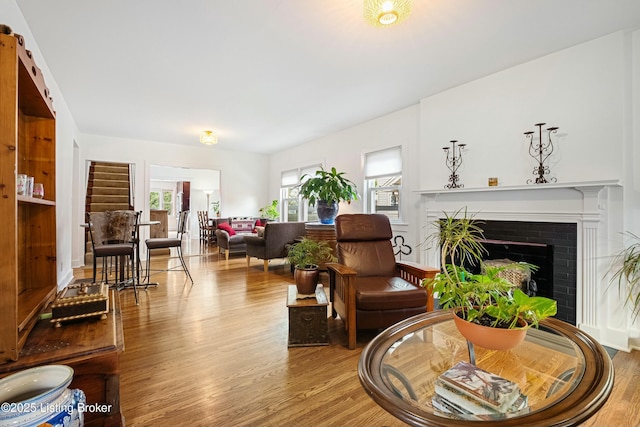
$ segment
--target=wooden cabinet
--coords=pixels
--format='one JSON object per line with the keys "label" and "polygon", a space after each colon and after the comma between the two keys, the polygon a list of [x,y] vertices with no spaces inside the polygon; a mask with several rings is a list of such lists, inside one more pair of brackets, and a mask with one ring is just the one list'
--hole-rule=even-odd
{"label": "wooden cabinet", "polygon": [[[56,228],[55,112],[40,70],[35,64],[20,35],[0,35],[0,216],[2,223],[0,230],[0,350],[0,362],[18,359],[18,355],[43,308],[55,298],[57,287]],[[43,184],[45,193],[44,200],[17,195],[16,184],[18,173],[34,177],[34,182]]]}
{"label": "wooden cabinet", "polygon": [[84,412],[85,427],[96,426],[121,426],[125,424],[120,410],[119,377],[119,357],[124,349],[123,328],[118,292],[111,290],[109,298],[110,309],[106,319],[91,318],[78,322],[65,322],[61,328],[55,328],[49,320],[38,321],[21,352],[19,361],[0,364],[0,378],[26,369],[49,364],[64,364],[74,369],[74,376],[69,388],[78,388],[84,391],[87,399],[87,405],[91,405],[98,410]]}

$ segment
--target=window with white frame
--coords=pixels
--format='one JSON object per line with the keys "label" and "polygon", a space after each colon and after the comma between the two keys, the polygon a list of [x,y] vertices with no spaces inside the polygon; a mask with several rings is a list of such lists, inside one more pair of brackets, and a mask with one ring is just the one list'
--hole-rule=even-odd
{"label": "window with white frame", "polygon": [[320,169],[321,165],[315,165],[309,167],[299,168],[282,172],[281,177],[281,203],[283,214],[282,218],[284,222],[305,221],[318,221],[317,211],[315,207],[308,205],[307,201],[302,199],[300,195],[298,186],[302,181],[304,175],[315,175],[315,172]]}
{"label": "window with white frame", "polygon": [[401,221],[401,215],[400,204],[402,189],[402,157],[401,146],[391,148],[372,152],[365,154],[364,170],[366,194],[366,209],[368,213],[379,213],[387,215],[391,221]]}
{"label": "window with white frame", "polygon": [[166,189],[154,188],[150,190],[150,209],[167,210],[170,217],[173,213],[174,201],[174,189]]}

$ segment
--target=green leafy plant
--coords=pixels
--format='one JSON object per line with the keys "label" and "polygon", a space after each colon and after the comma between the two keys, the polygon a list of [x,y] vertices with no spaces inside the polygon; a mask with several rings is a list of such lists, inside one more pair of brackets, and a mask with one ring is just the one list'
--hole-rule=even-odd
{"label": "green leafy plant", "polygon": [[213,201],[215,202],[211,202],[211,207],[214,214],[218,215],[220,212],[220,201]]}
{"label": "green leafy plant", "polygon": [[265,206],[260,209],[259,208],[259,213],[262,218],[265,218],[271,220],[275,220],[279,218],[280,214],[278,208],[278,200],[273,200],[270,204]]}
{"label": "green leafy plant", "polygon": [[460,317],[469,321],[487,326],[507,328],[517,328],[519,317],[527,322],[527,327],[537,327],[540,320],[557,314],[557,302],[545,297],[527,295],[515,285],[499,275],[506,269],[519,269],[535,271],[538,267],[527,263],[516,263],[499,266],[482,265],[481,274],[474,274],[465,269],[464,264],[481,265],[483,255],[486,251],[481,242],[484,238],[480,223],[465,211],[460,210],[451,215],[445,214],[445,219],[436,221],[437,231],[428,238],[439,245],[444,269],[433,278],[424,280],[422,284],[431,291],[437,293],[441,308],[454,308]]}
{"label": "green leafy plant", "polygon": [[344,201],[349,203],[353,200],[357,200],[359,196],[356,189],[356,185],[351,181],[344,177],[344,172],[337,172],[336,168],[332,167],[330,171],[324,170],[324,168],[317,170],[313,176],[306,174],[301,177],[302,182],[299,186],[299,191],[302,196],[307,199],[312,206],[315,206],[317,201],[336,202]]}
{"label": "green leafy plant", "polygon": [[288,246],[288,259],[293,266],[301,268],[308,268],[308,266],[317,266],[319,264],[324,262],[335,261],[336,257],[332,254],[332,249],[327,241],[322,240],[318,241],[312,239],[304,238],[299,242]]}
{"label": "green leafy plant", "polygon": [[610,284],[617,283],[618,291],[621,294],[625,293],[625,306],[632,305],[632,309],[634,322],[640,313],[640,237],[632,233],[628,232],[624,234],[633,240],[633,243],[616,254],[610,267],[609,272],[613,274],[610,280]]}

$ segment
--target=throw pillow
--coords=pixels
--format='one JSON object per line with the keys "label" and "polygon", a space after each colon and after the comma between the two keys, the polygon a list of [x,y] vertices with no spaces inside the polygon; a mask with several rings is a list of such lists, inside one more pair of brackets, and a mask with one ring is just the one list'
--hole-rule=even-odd
{"label": "throw pillow", "polygon": [[232,236],[236,234],[236,231],[227,223],[220,223],[217,228],[225,231],[230,235],[228,236]]}

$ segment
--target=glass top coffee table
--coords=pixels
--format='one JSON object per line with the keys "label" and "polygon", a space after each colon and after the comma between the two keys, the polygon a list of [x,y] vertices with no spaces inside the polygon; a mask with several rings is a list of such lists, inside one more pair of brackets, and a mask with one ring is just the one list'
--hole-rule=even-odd
{"label": "glass top coffee table", "polygon": [[[458,332],[454,324],[452,311],[441,310],[412,317],[389,328],[373,339],[366,347],[360,357],[358,371],[361,384],[374,401],[394,416],[411,425],[420,426],[465,426],[484,423],[489,419],[492,425],[507,426],[541,425],[568,426],[580,424],[597,412],[606,401],[612,390],[614,378],[613,366],[610,358],[602,346],[589,336],[570,324],[554,319],[542,321],[539,329],[529,329],[525,341],[510,351],[487,350],[477,346],[471,352],[466,341]],[[529,402],[526,409],[520,411],[503,413],[484,418],[472,415],[446,413],[433,406],[432,399],[435,394],[435,383],[438,376],[459,362],[470,362],[470,354],[475,356],[476,365],[484,370],[516,383]]]}

